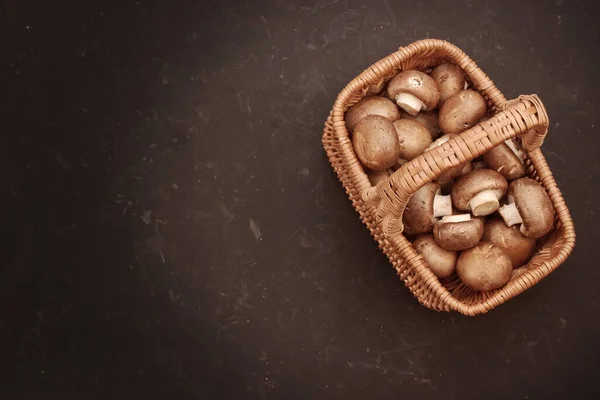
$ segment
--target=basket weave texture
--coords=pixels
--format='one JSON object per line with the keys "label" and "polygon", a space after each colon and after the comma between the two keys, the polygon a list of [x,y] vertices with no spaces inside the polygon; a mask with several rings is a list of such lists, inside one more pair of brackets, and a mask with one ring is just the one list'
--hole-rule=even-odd
{"label": "basket weave texture", "polygon": [[[536,95],[527,95],[508,101],[479,67],[462,50],[444,40],[428,39],[412,43],[372,65],[351,81],[339,94],[326,122],[322,142],[331,164],[360,217],[393,265],[401,279],[421,304],[438,311],[455,311],[467,315],[475,315],[485,313],[538,283],[565,261],[575,245],[575,229],[568,209],[540,148],[548,129],[549,122],[545,108]],[[402,214],[409,199],[415,191],[448,169],[476,158],[509,138],[517,138],[525,152],[528,176],[540,182],[548,193],[556,212],[555,228],[538,246],[535,254],[526,265],[515,270],[507,285],[497,290],[482,292],[470,290],[455,276],[441,281],[432,274],[426,263],[403,234]],[[468,130],[405,164],[387,179],[373,188],[355,153],[345,125],[344,113],[366,95],[382,93],[387,82],[400,71],[410,69],[428,69],[444,62],[452,62],[462,68],[471,87],[482,94],[488,105],[489,119]]]}

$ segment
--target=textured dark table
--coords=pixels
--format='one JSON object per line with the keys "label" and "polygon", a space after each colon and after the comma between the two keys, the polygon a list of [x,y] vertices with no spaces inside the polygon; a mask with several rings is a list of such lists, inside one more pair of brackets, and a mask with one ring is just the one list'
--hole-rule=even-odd
{"label": "textured dark table", "polygon": [[[600,182],[599,144],[598,15],[591,1],[517,1],[357,2],[332,0],[295,2],[236,1],[225,4],[199,1],[5,1],[2,11],[2,109],[0,142],[2,243],[0,277],[1,399],[212,398],[278,398],[545,399],[598,396],[600,280],[598,261]],[[423,37],[446,38],[468,52],[508,97],[537,92],[547,106],[553,125],[543,148],[572,212],[579,236],[575,252],[561,268],[534,288],[484,316],[467,318],[454,313],[436,313],[419,305],[400,282],[357,217],[328,164],[320,143],[323,123],[338,92],[357,73],[402,45]]]}

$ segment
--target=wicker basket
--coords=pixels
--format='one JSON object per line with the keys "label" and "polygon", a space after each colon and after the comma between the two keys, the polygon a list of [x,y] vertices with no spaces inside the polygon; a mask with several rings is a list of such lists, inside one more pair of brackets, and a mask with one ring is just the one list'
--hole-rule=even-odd
{"label": "wicker basket", "polygon": [[[350,82],[337,97],[325,126],[322,142],[332,165],[359,215],[395,268],[399,276],[421,304],[434,310],[445,311],[454,310],[466,315],[474,315],[484,313],[534,285],[553,271],[569,256],[575,244],[574,226],[565,202],[540,149],[548,128],[548,117],[544,107],[536,95],[522,96],[509,102],[483,72],[463,51],[446,41],[429,39],[418,41],[402,48],[371,66]],[[477,292],[466,287],[456,276],[440,281],[433,274],[402,233],[402,214],[408,200],[414,192],[446,170],[473,159],[506,140],[518,136],[525,152],[528,175],[541,183],[548,193],[556,211],[554,230],[539,243],[536,252],[527,265],[515,270],[508,284],[500,289],[487,292]],[[453,62],[463,69],[471,86],[483,95],[491,111],[489,119],[405,164],[386,180],[373,187],[356,156],[345,125],[344,114],[353,105],[368,94],[380,94],[389,80],[402,69],[427,69],[445,61]]]}

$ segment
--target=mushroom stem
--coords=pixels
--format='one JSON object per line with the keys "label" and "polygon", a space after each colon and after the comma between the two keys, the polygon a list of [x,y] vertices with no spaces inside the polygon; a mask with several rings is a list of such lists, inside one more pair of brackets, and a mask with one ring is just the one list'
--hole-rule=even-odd
{"label": "mushroom stem", "polygon": [[452,214],[452,201],[450,195],[438,195],[436,194],[434,198],[433,205],[433,214],[435,218],[444,217]]}
{"label": "mushroom stem", "polygon": [[521,224],[523,221],[521,216],[516,206],[516,203],[511,203],[497,209],[499,212],[508,227],[518,224]]}
{"label": "mushroom stem", "polygon": [[407,112],[412,115],[417,115],[424,106],[423,102],[413,95],[408,93],[400,93],[396,96],[395,100],[398,105]]}
{"label": "mushroom stem", "polygon": [[468,205],[472,212],[473,216],[483,216],[488,215],[492,213],[497,210],[499,206],[499,202],[497,197],[494,191],[490,190],[484,190],[476,195],[469,201]]}
{"label": "mushroom stem", "polygon": [[452,215],[444,216],[442,219],[442,223],[452,223],[469,221],[471,219],[470,214],[460,214],[458,215]]}
{"label": "mushroom stem", "polygon": [[516,143],[511,139],[505,141],[505,143],[519,159],[523,163],[525,158],[523,151],[517,147]]}

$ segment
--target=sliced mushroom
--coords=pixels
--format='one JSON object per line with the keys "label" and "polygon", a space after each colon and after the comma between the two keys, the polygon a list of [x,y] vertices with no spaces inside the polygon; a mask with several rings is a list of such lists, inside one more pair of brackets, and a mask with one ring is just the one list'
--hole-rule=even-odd
{"label": "sliced mushroom", "polygon": [[356,126],[352,140],[356,154],[360,161],[367,167],[376,171],[381,171],[390,168],[397,161],[400,150],[400,146],[397,133],[391,121],[384,117],[376,115],[370,115],[361,120]]}
{"label": "sliced mushroom", "polygon": [[359,122],[368,115],[378,115],[386,118],[392,121],[394,121],[401,118],[399,109],[393,101],[381,96],[368,96],[361,100],[349,109],[345,117],[345,121],[347,129],[351,134]]}
{"label": "sliced mushroom", "polygon": [[465,76],[463,70],[455,64],[448,63],[444,63],[437,66],[431,73],[431,77],[437,82],[440,92],[440,104],[442,104],[451,96],[465,87]]}
{"label": "sliced mushroom", "polygon": [[461,253],[457,261],[457,273],[462,282],[473,290],[480,291],[487,291],[497,289],[505,285],[510,279],[513,269],[511,261],[508,255],[500,248],[488,242],[481,242],[474,247]]}
{"label": "sliced mushroom", "polygon": [[474,246],[480,241],[484,230],[484,224],[479,218],[471,218],[470,214],[461,214],[457,215],[446,216],[434,224],[433,231],[434,237],[439,246],[446,250],[453,251],[460,251],[465,250]]}
{"label": "sliced mushroom", "polygon": [[[435,180],[445,187],[451,183],[453,179],[457,177],[465,174],[473,169],[470,162],[466,162],[455,167],[452,167],[445,171],[440,174]],[[443,135],[438,139],[431,144],[426,150],[430,150],[436,147],[440,146],[455,135]]]}
{"label": "sliced mushroom", "polygon": [[386,180],[391,174],[391,170],[385,169],[387,170],[379,171],[373,171],[371,170],[367,171],[367,175],[372,186],[376,186],[379,182]]}
{"label": "sliced mushroom", "polygon": [[431,234],[427,234],[418,237],[413,243],[413,246],[417,252],[421,255],[435,276],[441,279],[449,277],[454,273],[456,267],[457,253],[453,251],[449,251],[442,248],[438,245]]}
{"label": "sliced mushroom", "polygon": [[555,215],[555,211],[552,202],[547,193],[541,184],[534,180],[529,178],[522,178],[512,182],[508,189],[507,200],[507,204],[499,209],[500,214],[508,226],[521,224],[520,231],[523,235],[535,239],[540,238],[550,232],[553,226]]}
{"label": "sliced mushroom", "polygon": [[440,95],[437,85],[431,76],[416,70],[407,70],[401,72],[390,81],[387,91],[389,97],[393,100],[403,109],[414,116],[422,110],[428,111],[437,107]]}
{"label": "sliced mushroom", "polygon": [[401,164],[414,158],[422,154],[431,143],[431,137],[426,128],[416,121],[405,119],[400,119],[393,122],[393,124],[397,132],[400,144],[400,151],[398,163]]}
{"label": "sliced mushroom", "polygon": [[415,120],[426,128],[430,134],[433,141],[439,136],[440,130],[438,122],[438,116],[436,111],[421,111],[416,115],[412,115],[401,109],[401,118],[406,119]]}
{"label": "sliced mushroom", "polygon": [[521,234],[517,227],[508,227],[500,217],[495,217],[488,220],[485,225],[482,240],[493,244],[504,250],[511,260],[513,268],[518,268],[527,262],[531,256],[536,243],[535,239],[529,238]]}
{"label": "sliced mushroom", "polygon": [[[523,177],[526,173],[525,165],[523,163],[523,159],[519,157],[515,151],[513,151],[514,143],[509,140],[508,143],[501,143],[483,155],[483,159],[485,163],[489,168],[499,172],[508,180],[514,180]],[[509,142],[513,147],[512,149],[508,144]]]}
{"label": "sliced mushroom", "polygon": [[501,174],[496,171],[488,169],[476,169],[462,176],[454,183],[452,191],[452,198],[454,206],[460,210],[471,211],[474,216],[482,216],[491,214],[499,208],[499,199],[506,193],[508,185],[507,181]]}
{"label": "sliced mushroom", "polygon": [[431,232],[434,224],[438,218],[452,214],[452,205],[450,196],[441,195],[440,185],[435,182],[430,182],[415,192],[408,202],[403,215],[403,221],[405,232],[410,235],[416,235]]}
{"label": "sliced mushroom", "polygon": [[439,124],[442,131],[447,134],[459,134],[476,125],[486,114],[486,104],[484,99],[478,92],[471,90],[461,90],[453,95],[444,102],[441,107],[439,113]]}

